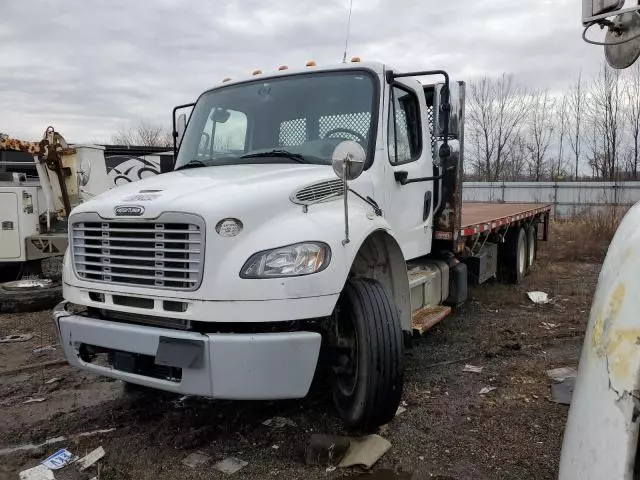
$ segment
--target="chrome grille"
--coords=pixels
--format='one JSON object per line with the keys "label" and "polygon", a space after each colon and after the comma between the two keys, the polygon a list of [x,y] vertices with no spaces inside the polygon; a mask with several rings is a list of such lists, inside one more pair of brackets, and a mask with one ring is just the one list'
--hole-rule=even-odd
{"label": "chrome grille", "polygon": [[155,288],[186,290],[194,290],[200,285],[202,278],[204,253],[204,229],[201,221],[193,221],[193,216],[186,217],[176,214],[166,214],[158,219],[148,221],[108,220],[97,218],[72,218],[72,242],[74,269],[79,278],[90,281]]}
{"label": "chrome grille", "polygon": [[339,196],[343,194],[343,182],[339,178],[334,180],[329,180],[310,185],[294,192],[291,199],[296,203],[301,204],[309,204],[321,201],[327,199]]}

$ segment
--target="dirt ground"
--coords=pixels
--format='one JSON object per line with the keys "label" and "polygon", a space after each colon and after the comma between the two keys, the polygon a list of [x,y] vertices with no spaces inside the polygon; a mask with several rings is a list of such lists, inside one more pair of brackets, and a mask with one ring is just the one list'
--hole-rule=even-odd
{"label": "dirt ground", "polygon": [[[317,384],[310,395],[302,401],[266,402],[221,402],[160,396],[134,397],[124,395],[121,382],[84,374],[63,365],[0,376],[0,479],[17,477],[17,472],[34,465],[61,447],[81,456],[100,445],[107,451],[100,470],[100,479],[135,479],[228,478],[210,465],[231,456],[249,463],[231,479],[323,479],[340,478],[389,479],[551,479],[557,476],[562,437],[569,407],[551,402],[551,383],[544,371],[556,367],[577,366],[591,299],[602,260],[602,247],[576,261],[577,238],[566,225],[554,225],[552,242],[541,243],[537,265],[521,286],[490,284],[472,289],[469,302],[425,335],[408,353],[404,398],[407,410],[379,432],[393,445],[369,473],[358,469],[330,469],[305,465],[305,447],[311,433],[346,434],[335,414],[326,387]],[[33,333],[31,341],[0,345],[0,370],[61,358],[48,311],[29,314],[0,314],[0,335]],[[28,443],[37,444],[62,435],[66,440],[35,449],[8,454],[1,453],[2,449]],[[210,464],[191,469],[180,462],[193,451],[211,456]],[[524,294],[534,289],[550,293],[553,303],[542,306],[532,304]],[[264,426],[261,422],[275,415],[288,418],[297,425],[277,429]],[[465,363],[483,367],[482,373],[463,373]],[[85,437],[78,434],[102,429],[115,429]],[[58,349],[34,353],[34,348],[51,345]],[[478,394],[483,387],[496,387],[486,395]],[[29,398],[46,400],[24,404]]]}

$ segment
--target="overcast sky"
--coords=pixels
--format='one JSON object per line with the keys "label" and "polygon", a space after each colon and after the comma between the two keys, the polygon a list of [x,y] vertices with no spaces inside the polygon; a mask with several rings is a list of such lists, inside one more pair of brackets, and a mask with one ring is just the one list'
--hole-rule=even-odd
{"label": "overcast sky", "polygon": [[[172,106],[192,101],[200,92],[220,82],[225,77],[240,78],[256,68],[271,70],[282,64],[301,66],[311,58],[324,65],[341,61],[344,45],[348,0],[155,0],[151,1],[133,0],[4,0],[0,9],[0,130],[22,139],[39,139],[47,125],[54,125],[70,142],[107,141],[122,126],[143,120],[170,125]],[[512,72],[528,85],[559,90],[569,84],[581,69],[588,76],[597,70],[603,58],[601,47],[590,46],[581,42],[581,0],[354,0],[349,55],[386,62],[398,69],[446,68],[458,79]]]}

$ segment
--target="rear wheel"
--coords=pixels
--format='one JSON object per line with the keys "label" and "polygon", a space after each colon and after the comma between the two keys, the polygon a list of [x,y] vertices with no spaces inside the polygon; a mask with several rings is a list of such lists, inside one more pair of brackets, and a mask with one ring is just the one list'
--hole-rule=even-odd
{"label": "rear wheel", "polygon": [[527,265],[527,246],[525,229],[521,228],[513,228],[508,233],[505,239],[505,243],[501,247],[501,253],[500,258],[503,269],[503,277],[508,283],[517,284],[521,283],[526,271]]}
{"label": "rear wheel", "polygon": [[537,252],[537,230],[535,226],[531,226],[527,228],[527,269],[531,269],[535,261]]}
{"label": "rear wheel", "polygon": [[382,284],[377,281],[369,279],[353,279],[348,281],[341,295],[335,317],[335,331],[331,336],[331,352],[330,357],[333,399],[340,416],[349,427],[356,429],[371,430],[392,420],[400,402],[403,386],[403,370],[404,366],[403,335],[397,309]]}

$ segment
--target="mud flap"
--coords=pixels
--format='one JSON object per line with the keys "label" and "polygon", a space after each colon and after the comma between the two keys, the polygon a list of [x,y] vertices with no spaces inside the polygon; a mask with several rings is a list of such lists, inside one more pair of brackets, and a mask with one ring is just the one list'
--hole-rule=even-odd
{"label": "mud flap", "polygon": [[165,366],[177,368],[188,368],[195,369],[202,368],[204,356],[204,341],[181,339],[161,336],[155,358],[155,364]]}

